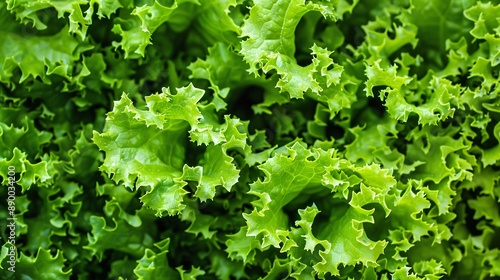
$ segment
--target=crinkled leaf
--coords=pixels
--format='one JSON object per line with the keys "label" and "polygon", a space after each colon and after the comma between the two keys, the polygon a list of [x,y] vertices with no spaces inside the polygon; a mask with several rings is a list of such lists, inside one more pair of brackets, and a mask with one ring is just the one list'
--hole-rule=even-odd
{"label": "crinkled leaf", "polygon": [[43,280],[47,279],[70,279],[71,269],[66,267],[64,258],[61,251],[57,251],[55,257],[47,250],[40,248],[35,256],[27,256],[22,253],[16,266],[16,275],[22,279],[39,279]]}
{"label": "crinkled leaf", "polygon": [[321,180],[325,171],[325,167],[335,164],[335,157],[333,151],[325,152],[320,151],[312,152],[299,142],[295,142],[282,153],[278,153],[259,167],[267,177],[262,181],[260,179],[251,185],[249,193],[258,196],[259,200],[253,203],[256,205],[251,214],[244,214],[248,227],[247,235],[256,236],[263,233],[263,247],[270,245],[277,247],[280,243],[279,230],[285,230],[287,225],[287,219],[282,209],[286,205],[308,187],[314,189]]}

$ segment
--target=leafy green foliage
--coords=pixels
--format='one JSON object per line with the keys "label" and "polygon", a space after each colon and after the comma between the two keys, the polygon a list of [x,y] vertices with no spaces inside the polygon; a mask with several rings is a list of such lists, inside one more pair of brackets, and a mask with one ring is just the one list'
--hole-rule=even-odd
{"label": "leafy green foliage", "polygon": [[0,3],[0,198],[1,237],[0,268],[1,279],[399,279],[492,279],[500,277],[500,96],[500,5],[494,1],[385,0],[381,1],[228,0],[74,1],[6,1]]}

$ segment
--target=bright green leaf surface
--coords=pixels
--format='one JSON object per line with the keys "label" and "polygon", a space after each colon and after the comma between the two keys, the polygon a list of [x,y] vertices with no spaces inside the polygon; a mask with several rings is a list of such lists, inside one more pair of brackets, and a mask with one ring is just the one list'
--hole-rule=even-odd
{"label": "bright green leaf surface", "polygon": [[0,279],[297,279],[495,279],[500,277],[499,216],[500,190],[500,7],[498,1],[384,0],[380,1],[266,0],[79,0],[75,1],[9,0],[0,3],[0,226],[1,232]]}

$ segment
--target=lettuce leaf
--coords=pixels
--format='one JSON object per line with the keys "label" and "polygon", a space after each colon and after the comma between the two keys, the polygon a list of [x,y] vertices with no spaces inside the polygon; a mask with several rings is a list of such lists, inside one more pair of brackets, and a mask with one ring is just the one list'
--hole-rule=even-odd
{"label": "lettuce leaf", "polygon": [[0,2],[0,207],[1,228],[0,279],[309,279],[497,279],[500,275],[499,227],[500,179],[500,36],[499,5],[496,1],[406,0],[389,1],[259,0],[139,0],[15,1]]}

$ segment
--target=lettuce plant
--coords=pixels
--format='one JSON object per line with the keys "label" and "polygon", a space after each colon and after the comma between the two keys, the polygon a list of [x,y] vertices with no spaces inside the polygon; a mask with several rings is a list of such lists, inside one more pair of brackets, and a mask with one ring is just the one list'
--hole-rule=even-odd
{"label": "lettuce plant", "polygon": [[472,279],[500,278],[500,6],[497,1],[407,0],[360,1],[356,0],[138,0],[18,1],[0,1],[0,175],[2,179],[0,217],[2,247],[0,257],[2,279]]}

